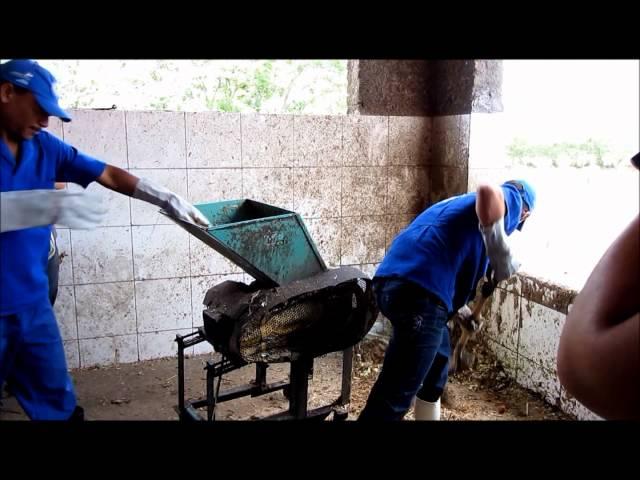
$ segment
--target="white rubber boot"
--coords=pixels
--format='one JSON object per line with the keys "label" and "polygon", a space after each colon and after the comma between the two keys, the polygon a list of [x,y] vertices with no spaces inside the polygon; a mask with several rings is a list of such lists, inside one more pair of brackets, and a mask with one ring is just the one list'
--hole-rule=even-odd
{"label": "white rubber boot", "polygon": [[440,420],[441,408],[441,403],[439,398],[436,402],[429,402],[416,397],[415,399],[414,412],[414,416],[416,421],[429,421]]}

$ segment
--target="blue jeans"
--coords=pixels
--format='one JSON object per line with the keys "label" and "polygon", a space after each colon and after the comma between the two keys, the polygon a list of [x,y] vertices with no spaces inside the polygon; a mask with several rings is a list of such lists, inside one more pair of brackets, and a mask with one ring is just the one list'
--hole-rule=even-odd
{"label": "blue jeans", "polygon": [[370,393],[367,403],[358,420],[401,420],[410,408],[414,396],[429,401],[436,401],[441,395],[447,380],[450,343],[447,326],[448,314],[446,308],[415,283],[396,278],[375,278],[374,288],[380,310],[393,326],[393,332],[384,359],[380,374]]}
{"label": "blue jeans", "polygon": [[0,316],[0,387],[5,379],[9,387],[30,419],[35,420],[67,420],[75,412],[76,398],[71,378],[68,372],[63,344],[56,319],[50,303],[46,300],[38,305],[17,314]]}

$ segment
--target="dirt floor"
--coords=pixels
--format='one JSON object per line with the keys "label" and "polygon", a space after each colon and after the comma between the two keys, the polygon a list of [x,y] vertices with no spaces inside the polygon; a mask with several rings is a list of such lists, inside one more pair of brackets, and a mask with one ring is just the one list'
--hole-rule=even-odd
{"label": "dirt floor", "polygon": [[[177,362],[175,357],[123,365],[79,370],[72,372],[80,405],[84,407],[87,420],[176,420],[178,416],[174,408],[177,403]],[[538,395],[521,388],[508,379],[497,364],[489,359],[477,364],[475,370],[452,375],[443,399],[442,420],[560,420],[573,418],[545,403]],[[377,341],[370,341],[356,348],[349,419],[355,419],[363,407],[373,383],[377,377],[384,350],[384,343]],[[309,389],[309,409],[325,405],[339,398],[341,382],[342,353],[335,353],[316,359]],[[216,418],[222,420],[245,420],[254,419],[286,410],[288,402],[281,390],[255,398],[245,397],[222,403],[216,409]],[[201,355],[186,359],[186,393],[188,398],[202,398],[205,394],[205,374],[203,367],[211,355]],[[250,365],[224,375],[220,391],[247,383],[255,376],[255,365]],[[15,399],[3,393],[0,420],[25,420],[25,416]],[[273,364],[268,370],[266,379],[270,382],[288,379],[288,364]],[[406,415],[407,420],[413,420],[413,411]]]}
{"label": "dirt floor", "polygon": [[[476,359],[474,369],[450,375],[442,400],[441,413],[441,420],[573,420],[574,418],[544,401],[541,396],[519,386],[505,374],[497,361],[484,349],[476,347]],[[363,408],[371,388],[377,377],[384,354],[385,342],[373,340],[361,345],[356,350],[356,365],[354,372],[351,410],[355,417]],[[413,409],[405,416],[405,420],[413,420]]]}

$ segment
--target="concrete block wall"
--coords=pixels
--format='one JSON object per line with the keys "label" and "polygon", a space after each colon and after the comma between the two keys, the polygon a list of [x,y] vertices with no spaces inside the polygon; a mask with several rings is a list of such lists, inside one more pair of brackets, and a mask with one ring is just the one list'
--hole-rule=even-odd
{"label": "concrete block wall", "polygon": [[502,364],[506,371],[518,384],[543,396],[546,401],[581,420],[596,420],[600,418],[581,404],[567,392],[558,380],[556,364],[558,343],[565,319],[577,292],[567,288],[523,274],[518,274],[498,288],[483,309],[485,328],[480,338]]}
{"label": "concrete block wall", "polygon": [[[321,116],[270,115],[223,113],[143,112],[73,110],[73,122],[64,124],[52,118],[49,130],[82,151],[136,174],[155,180],[195,203],[238,198],[251,198],[300,212],[327,265],[356,265],[372,276],[394,236],[434,199],[447,196],[447,188],[466,190],[466,167],[461,166],[456,148],[431,148],[454,140],[449,130],[464,124],[457,117]],[[101,197],[110,209],[103,223],[93,231],[58,229],[58,241],[62,259],[59,296],[55,308],[62,333],[70,368],[128,362],[175,355],[175,333],[188,333],[202,324],[202,300],[207,289],[224,280],[252,281],[247,274],[160,214],[155,207],[108,190],[95,183],[88,189]],[[211,351],[206,345],[196,345],[195,353]]]}

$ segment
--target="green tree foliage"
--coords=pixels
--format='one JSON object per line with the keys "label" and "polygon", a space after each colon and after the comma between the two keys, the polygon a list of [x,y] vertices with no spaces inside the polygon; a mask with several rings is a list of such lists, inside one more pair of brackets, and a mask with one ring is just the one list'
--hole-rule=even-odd
{"label": "green tree foliage", "polygon": [[507,147],[507,156],[519,164],[535,167],[543,160],[550,161],[551,166],[556,167],[563,165],[579,168],[593,165],[605,168],[612,168],[620,164],[625,158],[624,154],[616,151],[603,141],[590,138],[581,143],[562,142],[550,144],[529,144],[524,138],[515,138]]}
{"label": "green tree foliage", "polygon": [[40,62],[55,74],[60,83],[58,90],[63,104],[71,108],[104,108],[115,104],[121,110],[156,110],[328,114],[346,114],[346,91],[347,87],[346,60],[175,60],[141,60],[109,61],[47,60]]}

